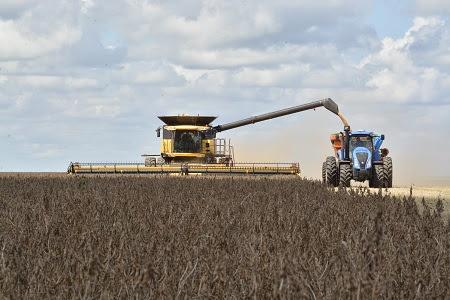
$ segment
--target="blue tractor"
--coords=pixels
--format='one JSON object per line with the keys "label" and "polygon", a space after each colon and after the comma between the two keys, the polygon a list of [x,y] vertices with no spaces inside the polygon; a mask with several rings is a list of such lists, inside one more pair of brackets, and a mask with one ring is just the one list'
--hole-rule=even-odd
{"label": "blue tractor", "polygon": [[375,188],[391,188],[393,180],[393,169],[392,158],[388,157],[389,151],[381,146],[384,140],[384,135],[362,130],[358,131],[351,131],[349,126],[346,126],[343,132],[332,134],[330,138],[332,144],[335,152],[335,156],[329,156],[323,164],[322,169],[322,178],[325,183],[335,187],[339,186],[350,187],[351,179],[360,182],[369,181],[369,186]]}

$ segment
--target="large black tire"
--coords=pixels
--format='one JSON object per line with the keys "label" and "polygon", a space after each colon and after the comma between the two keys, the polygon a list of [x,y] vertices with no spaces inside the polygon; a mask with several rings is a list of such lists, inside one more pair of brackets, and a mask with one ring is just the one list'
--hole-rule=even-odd
{"label": "large black tire", "polygon": [[322,167],[322,182],[325,183],[326,183],[326,162],[323,162]]}
{"label": "large black tire", "polygon": [[353,174],[351,166],[348,164],[341,164],[339,167],[339,185],[343,187],[350,187],[352,176],[353,178]]}
{"label": "large black tire", "polygon": [[385,180],[384,173],[384,169],[383,165],[374,165],[372,171],[372,178],[369,183],[369,186],[373,188],[381,188],[385,187]]}
{"label": "large black tire", "polygon": [[336,161],[336,157],[330,156],[326,158],[325,165],[325,182],[329,185],[336,187],[338,186],[338,166]]}
{"label": "large black tire", "polygon": [[388,188],[392,188],[393,184],[393,167],[392,158],[390,157],[384,157],[383,162],[384,175],[385,183],[385,187]]}

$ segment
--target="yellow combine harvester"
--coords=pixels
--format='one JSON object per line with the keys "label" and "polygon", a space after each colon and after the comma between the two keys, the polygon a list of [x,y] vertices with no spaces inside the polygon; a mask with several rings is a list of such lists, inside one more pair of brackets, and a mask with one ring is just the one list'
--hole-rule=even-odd
{"label": "yellow combine harvester", "polygon": [[298,163],[235,163],[234,158],[234,149],[230,142],[223,138],[217,138],[216,133],[295,113],[320,107],[324,107],[340,117],[343,122],[348,125],[346,121],[339,112],[338,105],[332,100],[328,98],[272,112],[221,125],[210,125],[217,118],[212,116],[160,116],[159,119],[165,124],[157,128],[157,137],[161,137],[162,132],[160,155],[143,155],[146,160],[142,163],[82,163],[76,162],[69,165],[68,172],[74,174],[148,173],[159,174],[163,173],[196,174],[289,174],[296,175],[300,174],[300,168]]}

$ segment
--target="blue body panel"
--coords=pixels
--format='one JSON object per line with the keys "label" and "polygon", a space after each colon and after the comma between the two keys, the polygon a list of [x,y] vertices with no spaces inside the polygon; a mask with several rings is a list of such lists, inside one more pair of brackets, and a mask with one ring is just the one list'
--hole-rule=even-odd
{"label": "blue body panel", "polygon": [[381,159],[381,151],[380,153],[381,146],[383,142],[383,140],[380,135],[376,135],[373,137],[374,153],[374,160],[376,161],[380,161]]}
{"label": "blue body panel", "polygon": [[[372,151],[365,147],[358,147],[352,150],[352,153],[350,153],[350,158],[352,165],[353,171],[353,175],[354,179],[358,181],[362,181],[370,179],[372,173],[372,169],[374,162],[378,162],[382,160],[381,154],[380,150],[384,140],[384,136],[378,134],[371,131],[361,130],[356,131],[349,132],[349,137],[356,136],[367,136],[372,139],[373,147],[373,151]],[[345,149],[343,148],[337,152],[338,160],[344,160],[345,154]]]}
{"label": "blue body panel", "polygon": [[[353,167],[354,169],[363,170],[369,170],[372,166],[372,154],[367,148],[363,147],[358,147],[353,150],[352,155]],[[366,156],[364,160],[361,160],[357,158],[362,154]]]}

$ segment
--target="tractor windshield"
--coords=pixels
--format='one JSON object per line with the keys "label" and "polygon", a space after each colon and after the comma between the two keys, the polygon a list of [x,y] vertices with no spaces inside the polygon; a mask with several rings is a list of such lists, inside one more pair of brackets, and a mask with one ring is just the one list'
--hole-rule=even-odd
{"label": "tractor windshield", "polygon": [[350,140],[350,153],[352,153],[354,148],[361,147],[367,148],[371,153],[373,150],[373,145],[371,137],[367,136],[352,136]]}
{"label": "tractor windshield", "polygon": [[192,131],[176,130],[174,137],[174,152],[181,153],[197,153],[201,151],[201,136],[200,132],[196,131]]}

